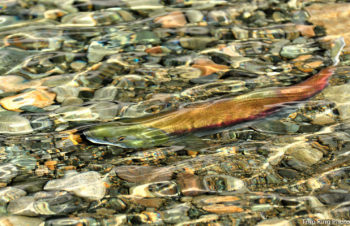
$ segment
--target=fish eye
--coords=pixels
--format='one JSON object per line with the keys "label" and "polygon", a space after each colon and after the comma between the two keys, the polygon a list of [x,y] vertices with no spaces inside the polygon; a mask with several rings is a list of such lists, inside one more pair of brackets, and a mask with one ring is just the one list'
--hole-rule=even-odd
{"label": "fish eye", "polygon": [[123,141],[125,138],[125,136],[122,136],[118,138],[118,141]]}

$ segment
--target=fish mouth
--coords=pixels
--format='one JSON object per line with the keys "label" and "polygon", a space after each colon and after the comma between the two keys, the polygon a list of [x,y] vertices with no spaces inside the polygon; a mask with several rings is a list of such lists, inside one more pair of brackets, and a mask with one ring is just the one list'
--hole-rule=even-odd
{"label": "fish mouth", "polygon": [[93,143],[98,144],[108,145],[115,146],[123,148],[128,148],[125,144],[121,143],[115,143],[107,141],[102,139],[94,138],[90,131],[83,131],[83,134],[87,140]]}

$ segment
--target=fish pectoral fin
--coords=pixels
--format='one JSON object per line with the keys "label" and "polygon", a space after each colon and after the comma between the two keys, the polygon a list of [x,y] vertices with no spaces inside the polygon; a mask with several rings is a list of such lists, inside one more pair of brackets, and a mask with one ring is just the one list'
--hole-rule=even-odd
{"label": "fish pectoral fin", "polygon": [[108,141],[104,139],[101,139],[95,138],[91,136],[87,135],[84,133],[87,140],[93,143],[98,144],[108,145],[122,147],[124,148],[124,146],[120,144]]}

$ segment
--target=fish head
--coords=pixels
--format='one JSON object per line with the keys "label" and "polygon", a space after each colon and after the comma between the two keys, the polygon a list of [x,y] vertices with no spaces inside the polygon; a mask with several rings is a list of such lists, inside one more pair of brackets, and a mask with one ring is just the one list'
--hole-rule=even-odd
{"label": "fish head", "polygon": [[85,136],[90,142],[99,144],[110,145],[116,146],[124,148],[147,148],[157,146],[167,142],[168,140],[168,135],[163,131],[159,129],[146,127],[142,125],[103,125],[99,126],[93,127],[83,132]]}

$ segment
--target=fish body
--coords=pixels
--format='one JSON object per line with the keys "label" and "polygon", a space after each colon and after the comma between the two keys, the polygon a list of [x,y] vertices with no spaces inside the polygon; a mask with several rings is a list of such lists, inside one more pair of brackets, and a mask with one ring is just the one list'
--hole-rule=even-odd
{"label": "fish body", "polygon": [[208,102],[191,107],[187,107],[158,116],[152,117],[132,125],[127,125],[113,124],[97,126],[84,131],[85,136],[91,141],[95,143],[108,144],[128,148],[135,148],[156,146],[167,142],[170,135],[180,135],[186,133],[229,126],[239,123],[265,117],[279,109],[285,105],[306,99],[316,94],[322,90],[327,86],[329,77],[334,73],[334,67],[329,67],[322,70],[310,78],[294,86],[279,88],[271,88],[260,90],[245,94],[232,98],[219,100],[214,102]]}

